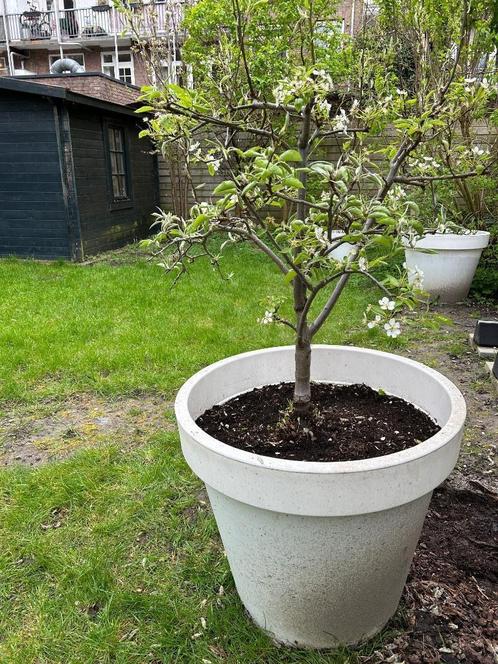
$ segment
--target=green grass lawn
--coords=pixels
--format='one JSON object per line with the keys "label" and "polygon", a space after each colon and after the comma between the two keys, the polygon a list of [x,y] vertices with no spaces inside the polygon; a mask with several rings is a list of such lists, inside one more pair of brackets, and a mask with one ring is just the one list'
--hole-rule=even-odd
{"label": "green grass lawn", "polygon": [[[249,622],[238,600],[212,517],[201,495],[201,486],[182,460],[177,435],[166,431],[153,433],[143,446],[124,450],[113,444],[81,452],[66,461],[31,470],[21,466],[0,471],[0,662],[4,664],[175,663],[188,664],[355,663],[355,653],[315,654],[278,648]],[[254,324],[265,308],[260,303],[278,283],[283,294],[286,288],[263,258],[248,250],[235,249],[227,256],[225,269],[236,276],[227,285],[204,263],[195,265],[190,275],[171,291],[169,278],[155,265],[142,261],[109,263],[104,260],[93,265],[49,264],[8,260],[0,261],[0,411],[5,415],[18,405],[56,402],[79,392],[94,392],[111,397],[154,391],[172,397],[184,379],[201,367],[224,356],[251,349],[292,342],[286,329]],[[399,343],[366,332],[361,322],[362,311],[377,294],[363,283],[354,283],[317,341],[367,343],[394,349]],[[375,650],[374,642],[363,653]]]}
{"label": "green grass lawn", "polygon": [[[192,372],[224,356],[260,347],[292,343],[291,331],[286,328],[257,325],[256,320],[264,311],[264,299],[277,289],[277,295],[286,295],[289,289],[265,258],[247,249],[236,249],[226,257],[224,268],[235,275],[231,282],[222,281],[206,262],[194,265],[191,273],[171,289],[171,279],[156,265],[143,261],[115,266],[103,263],[87,266],[61,263],[51,264],[5,260],[0,263],[0,399],[36,400],[42,397],[67,395],[78,391],[89,390],[107,394],[122,394],[140,390],[157,390],[172,394]],[[350,290],[349,296],[343,298],[334,316],[320,334],[317,342],[363,341],[367,334],[358,328],[365,306],[376,294],[362,282]]]}

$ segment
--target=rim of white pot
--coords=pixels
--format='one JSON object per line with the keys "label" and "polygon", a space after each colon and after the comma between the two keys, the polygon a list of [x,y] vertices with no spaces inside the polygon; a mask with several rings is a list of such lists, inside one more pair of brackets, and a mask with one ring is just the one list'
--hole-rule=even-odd
{"label": "rim of white pot", "polygon": [[[294,346],[284,346],[248,352],[222,360],[198,372],[180,389],[175,406],[183,453],[192,470],[210,487],[228,497],[251,506],[281,513],[308,516],[342,516],[371,513],[388,509],[413,501],[429,493],[448,476],[455,464],[460,446],[466,412],[465,402],[459,390],[443,375],[417,362],[391,353],[348,346],[313,345],[312,374],[314,380],[349,383],[364,381],[374,387],[383,387],[377,378],[391,376],[382,380],[386,392],[407,399],[436,417],[442,429],[434,436],[403,452],[362,460],[335,462],[313,462],[273,458],[234,448],[210,436],[195,424],[195,420],[205,409],[258,386],[292,380]],[[379,373],[375,368],[376,358],[383,368]],[[330,359],[337,363],[338,370],[335,374]],[[329,358],[322,363],[316,358],[321,356]]]}
{"label": "rim of white pot", "polygon": [[[215,453],[249,465],[288,472],[323,474],[364,472],[403,464],[425,456],[444,445],[461,431],[466,417],[466,404],[463,396],[456,386],[442,374],[416,361],[392,353],[356,347],[320,344],[314,344],[311,349],[332,348],[357,352],[367,352],[372,355],[394,357],[402,364],[414,366],[440,383],[446,390],[451,402],[451,411],[448,420],[435,435],[401,452],[365,459],[350,461],[322,462],[303,461],[273,458],[238,449],[222,442],[207,433],[197,425],[189,410],[188,404],[189,394],[197,382],[213,372],[237,360],[263,353],[288,352],[291,346],[273,347],[239,354],[220,360],[199,371],[186,381],[179,391],[175,403],[175,412],[178,423],[200,444]],[[234,393],[231,398],[238,396]],[[253,389],[260,386],[254,385]]]}
{"label": "rim of white pot", "polygon": [[459,250],[483,249],[489,244],[490,234],[488,231],[472,231],[474,232],[460,234],[456,233],[433,233],[427,234],[422,238],[416,241],[415,246],[411,246],[407,243],[406,248],[414,250],[421,249]]}

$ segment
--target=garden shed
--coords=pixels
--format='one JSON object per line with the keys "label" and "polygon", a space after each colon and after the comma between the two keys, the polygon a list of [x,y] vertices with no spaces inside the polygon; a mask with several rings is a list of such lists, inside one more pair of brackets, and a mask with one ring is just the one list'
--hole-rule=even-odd
{"label": "garden shed", "polygon": [[63,258],[77,260],[101,251],[116,248],[147,234],[151,223],[151,215],[158,203],[158,184],[156,158],[147,139],[138,139],[141,123],[132,106],[84,95],[58,85],[8,78],[0,78],[0,149],[2,156],[0,166],[0,255],[14,255],[46,259]]}

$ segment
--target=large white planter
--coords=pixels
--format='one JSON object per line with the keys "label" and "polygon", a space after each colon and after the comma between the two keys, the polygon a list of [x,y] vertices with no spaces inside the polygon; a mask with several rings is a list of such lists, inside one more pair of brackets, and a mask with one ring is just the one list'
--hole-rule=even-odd
{"label": "large white planter", "polygon": [[[413,281],[415,267],[423,271],[423,289],[433,297],[445,303],[452,303],[463,300],[467,297],[475,272],[483,250],[489,243],[490,232],[482,231],[469,234],[453,234],[445,233],[425,235],[423,239],[416,242],[415,248],[405,248],[406,262],[410,277]],[[437,251],[437,253],[423,253],[420,249]]]}
{"label": "large white planter", "polygon": [[337,346],[313,346],[312,377],[315,382],[362,383],[408,400],[431,415],[443,427],[439,433],[409,450],[373,459],[327,463],[284,460],[261,456],[227,446],[202,431],[194,422],[206,409],[257,386],[294,380],[294,347],[282,347],[246,353],[218,362],[197,373],[180,388],[175,407],[184,456],[194,472],[205,482],[239,595],[255,623],[282,643],[300,647],[325,648],[357,643],[379,632],[396,610],[433,490],[449,475],[457,460],[466,412],[465,401],[456,387],[441,374],[412,360],[374,350]]}
{"label": "large white planter", "polygon": [[[346,242],[333,249],[329,254],[329,256],[338,261],[341,261],[348,257],[349,255],[355,248],[353,244]],[[331,236],[332,244],[338,240],[346,234],[342,231],[332,231]]]}

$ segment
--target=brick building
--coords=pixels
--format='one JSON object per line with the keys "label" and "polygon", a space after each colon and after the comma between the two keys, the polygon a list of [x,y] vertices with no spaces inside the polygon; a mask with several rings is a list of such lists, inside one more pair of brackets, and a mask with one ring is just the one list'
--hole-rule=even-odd
{"label": "brick building", "polygon": [[[101,72],[124,82],[140,86],[150,82],[142,58],[131,49],[133,42],[123,18],[111,5],[109,0],[2,0],[4,9],[0,14],[0,76],[47,74],[52,64],[62,56],[76,60],[87,72]],[[161,79],[176,81],[182,67],[179,43],[181,39],[180,27],[185,5],[196,0],[164,0],[145,3],[141,1],[130,5],[137,16],[143,38],[161,37],[168,45],[161,73]],[[352,34],[358,30],[364,18],[365,0],[344,0],[340,5],[338,12],[344,33]]]}

